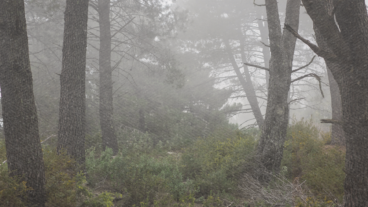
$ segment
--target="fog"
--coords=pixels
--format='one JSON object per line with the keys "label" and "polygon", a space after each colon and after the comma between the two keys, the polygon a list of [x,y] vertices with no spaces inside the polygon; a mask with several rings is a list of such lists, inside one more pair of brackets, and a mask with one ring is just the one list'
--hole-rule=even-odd
{"label": "fog", "polygon": [[[351,15],[351,19],[343,19],[348,15],[338,2],[327,1],[321,10],[326,13],[312,13],[321,8],[303,4],[296,0],[265,0],[17,0],[0,2],[0,74],[1,96],[0,175],[9,176],[5,182],[0,176],[0,207],[2,200],[12,206],[29,203],[42,206],[188,206],[195,203],[201,206],[213,206],[250,205],[297,205],[295,197],[283,197],[282,191],[302,192],[298,197],[304,205],[310,196],[319,201],[322,194],[340,205],[344,202],[343,181],[345,174],[340,172],[345,163],[345,131],[356,137],[365,130],[354,126],[366,126],[367,102],[360,97],[368,97],[362,88],[366,86],[364,71],[366,64],[358,54],[365,54],[364,47],[351,40],[366,35],[366,30],[358,30],[350,37],[349,32],[360,25],[354,23],[359,15]],[[314,187],[321,183],[309,177],[319,169],[333,169],[325,163],[335,157],[336,176],[331,172],[338,190],[334,191],[331,183],[323,183],[324,187]],[[268,194],[264,190],[273,179],[279,179],[275,184],[275,190]],[[314,167],[305,157],[326,162]],[[363,106],[362,112],[355,112],[352,100]],[[312,189],[309,194],[301,190],[304,182]],[[340,146],[332,153],[326,145]],[[349,150],[360,149],[357,141]],[[1,197],[4,189],[10,197]],[[360,1],[359,13],[365,11]],[[243,185],[262,186],[254,189]],[[239,195],[233,189],[243,189]],[[17,175],[24,184],[16,180]]]}

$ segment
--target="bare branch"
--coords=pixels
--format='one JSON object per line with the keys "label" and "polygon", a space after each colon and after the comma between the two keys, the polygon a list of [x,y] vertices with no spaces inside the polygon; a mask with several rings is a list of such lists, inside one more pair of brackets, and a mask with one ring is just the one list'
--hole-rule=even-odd
{"label": "bare branch", "polygon": [[326,51],[320,48],[316,45],[312,43],[308,40],[299,35],[290,25],[286,24],[284,24],[284,29],[286,29],[287,30],[297,38],[301,40],[304,43],[310,47],[317,55],[322,57],[328,60],[336,62],[335,61],[337,60],[337,56],[333,53]]}
{"label": "bare branch", "polygon": [[297,69],[292,70],[292,73],[296,72],[305,68],[309,66],[314,60],[316,56],[313,56],[313,57],[309,63],[301,67],[300,67]]}
{"label": "bare branch", "polygon": [[110,37],[112,38],[117,34],[120,32],[121,32],[122,28],[123,29],[136,18],[134,17],[131,19],[125,24],[117,31]]}
{"label": "bare branch", "polygon": [[260,42],[266,47],[270,47],[271,46],[261,41]]}
{"label": "bare branch", "polygon": [[256,65],[248,63],[242,63],[245,65],[254,67],[268,71],[270,71],[268,68]]}
{"label": "bare branch", "polygon": [[253,4],[256,6],[267,6],[264,4],[258,4],[257,5],[256,0],[254,0]]}
{"label": "bare branch", "polygon": [[314,73],[310,73],[295,79],[291,81],[291,83],[301,80],[307,77],[313,77],[319,82],[319,86],[322,97],[324,98],[324,94],[322,90],[322,84],[321,77]]}
{"label": "bare branch", "polygon": [[321,121],[320,119],[321,123],[328,123],[341,125],[343,122],[338,120],[330,119],[321,119]]}

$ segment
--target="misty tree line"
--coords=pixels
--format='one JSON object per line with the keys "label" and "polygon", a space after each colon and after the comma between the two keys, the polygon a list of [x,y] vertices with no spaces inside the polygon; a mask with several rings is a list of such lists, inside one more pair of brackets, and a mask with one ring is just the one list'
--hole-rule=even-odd
{"label": "misty tree line", "polygon": [[[158,0],[142,1],[97,0],[24,0],[0,1],[0,78],[2,115],[9,173],[23,178],[31,189],[26,200],[38,206],[45,206],[45,178],[42,149],[40,138],[53,133],[57,134],[57,152],[64,150],[78,162],[77,169],[84,171],[86,135],[101,131],[103,149],[111,148],[116,155],[119,150],[117,131],[122,128],[128,128],[155,135],[158,142],[175,135],[174,126],[187,132],[188,136],[203,136],[221,124],[228,124],[229,117],[237,113],[250,112],[261,132],[255,159],[259,165],[259,179],[268,183],[267,173],[279,173],[287,129],[290,119],[290,107],[304,95],[297,84],[313,87],[324,96],[320,71],[312,71],[309,66],[315,61],[308,47],[325,61],[331,98],[332,117],[320,120],[324,123],[332,123],[332,143],[346,146],[345,206],[368,206],[368,150],[367,129],[368,117],[367,52],[368,18],[365,2],[361,0],[343,1],[301,0],[289,0],[279,5],[275,0],[248,2],[238,0],[213,2],[209,0],[177,2],[188,7],[188,11],[179,8],[175,9]],[[244,98],[246,108],[238,104],[229,104],[228,100],[240,98]],[[302,24],[313,25],[313,30],[303,29]]]}

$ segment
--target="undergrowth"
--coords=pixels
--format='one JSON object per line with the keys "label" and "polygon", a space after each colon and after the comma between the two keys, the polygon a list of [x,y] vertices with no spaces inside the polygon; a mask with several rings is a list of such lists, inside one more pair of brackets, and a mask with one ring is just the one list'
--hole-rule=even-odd
{"label": "undergrowth", "polygon": [[[43,148],[46,176],[47,207],[89,206],[100,207],[124,206],[149,207],[183,207],[199,205],[211,207],[246,203],[238,187],[239,181],[244,173],[252,173],[254,152],[259,132],[255,129],[242,131],[227,128],[218,130],[203,138],[196,138],[190,141],[184,141],[162,142],[154,144],[149,134],[137,133],[130,133],[131,137],[120,143],[120,152],[114,157],[110,148],[103,152],[100,143],[100,133],[86,138],[94,143],[87,146],[86,161],[86,174],[74,171],[75,162],[64,153],[58,155],[55,149],[50,147]],[[291,182],[302,185],[306,190],[311,192],[306,199],[295,198],[292,202],[297,206],[333,206],[337,204],[331,201],[342,202],[343,192],[345,150],[341,147],[330,146],[330,134],[320,132],[316,126],[310,121],[301,120],[292,122],[289,128],[284,148],[284,154],[281,167],[283,175]],[[8,176],[7,164],[0,166],[0,206],[26,206],[20,198],[26,194],[28,188],[25,182],[19,182],[19,179]],[[4,141],[0,139],[0,162],[6,160]],[[267,192],[271,192],[273,186],[263,186]],[[265,202],[259,201],[258,206],[266,206]]]}

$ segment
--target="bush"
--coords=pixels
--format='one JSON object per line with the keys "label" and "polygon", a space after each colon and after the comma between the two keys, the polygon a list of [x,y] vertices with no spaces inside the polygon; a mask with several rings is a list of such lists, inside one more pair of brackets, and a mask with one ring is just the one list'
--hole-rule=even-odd
{"label": "bush", "polygon": [[26,186],[26,181],[20,182],[21,178],[11,177],[9,176],[7,168],[5,163],[5,165],[0,166],[0,207],[21,207],[26,206],[26,205],[21,198],[22,197],[26,196],[26,192],[30,189]]}
{"label": "bush", "polygon": [[301,120],[293,123],[289,128],[287,139],[285,143],[284,154],[282,162],[282,166],[288,170],[286,174],[289,179],[296,180],[305,181],[309,189],[320,199],[325,199],[332,200],[336,198],[340,201],[342,201],[343,193],[343,184],[345,177],[343,170],[345,163],[345,150],[340,147],[327,145],[329,139],[329,133],[322,134],[322,139],[319,138],[320,132],[313,124],[311,121],[307,121]]}
{"label": "bush", "polygon": [[64,207],[75,206],[77,201],[76,192],[76,182],[75,178],[76,172],[74,171],[75,161],[68,156],[64,151],[58,155],[55,148],[45,148],[43,151],[44,157],[45,169],[46,183],[47,201],[46,206],[55,206]]}
{"label": "bush", "polygon": [[93,150],[88,154],[86,161],[86,167],[88,175],[88,181],[92,186],[101,185],[102,181],[104,181],[104,187],[113,189],[128,195],[125,199],[125,205],[131,206],[134,205],[141,205],[141,202],[152,204],[164,193],[169,193],[175,201],[179,201],[195,190],[191,180],[184,180],[182,173],[180,172],[175,159],[170,157],[155,158],[149,155],[143,154],[140,155],[121,152],[114,158],[112,158],[112,149],[108,149],[102,153],[100,157],[96,157]]}
{"label": "bush", "polygon": [[181,159],[181,169],[185,179],[191,179],[195,180],[195,186],[200,189],[196,196],[209,196],[211,192],[216,194],[221,193],[233,193],[237,191],[237,183],[246,166],[250,163],[255,144],[253,137],[245,135],[240,132],[233,131],[224,136],[213,136],[197,140],[191,148],[187,148]]}

